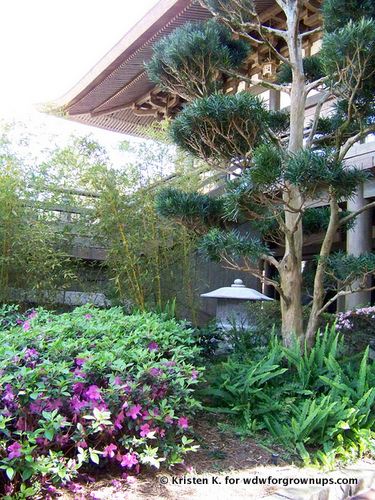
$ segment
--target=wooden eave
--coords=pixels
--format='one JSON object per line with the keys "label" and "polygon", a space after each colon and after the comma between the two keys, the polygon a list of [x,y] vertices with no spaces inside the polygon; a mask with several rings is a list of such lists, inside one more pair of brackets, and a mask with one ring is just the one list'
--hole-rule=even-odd
{"label": "wooden eave", "polygon": [[[211,13],[194,0],[160,0],[79,83],[64,96],[47,105],[48,111],[74,121],[109,130],[142,137],[146,126],[166,116],[175,116],[180,110],[183,103],[177,96],[169,95],[156,87],[148,78],[143,64],[152,58],[153,44],[187,22],[194,22],[211,18]],[[257,0],[262,20],[272,26],[282,28],[285,23],[282,11],[274,0]],[[304,1],[305,9],[301,21],[307,29],[312,29],[320,26],[319,8],[320,0]],[[265,47],[258,47],[250,57],[244,69],[249,76],[259,73],[262,63],[268,58],[269,50]]]}

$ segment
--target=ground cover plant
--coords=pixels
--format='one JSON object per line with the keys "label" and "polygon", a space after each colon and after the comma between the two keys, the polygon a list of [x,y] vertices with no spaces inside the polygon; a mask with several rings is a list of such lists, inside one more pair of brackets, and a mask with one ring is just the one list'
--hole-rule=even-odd
{"label": "ground cover plant", "polygon": [[315,345],[308,354],[299,348],[297,341],[291,349],[283,347],[276,336],[262,349],[258,346],[248,349],[245,359],[243,352],[230,355],[227,360],[215,366],[207,375],[209,388],[201,391],[206,400],[206,408],[232,415],[239,424],[253,433],[268,431],[274,443],[278,443],[291,453],[296,454],[307,464],[313,462],[321,464],[331,469],[340,461],[345,462],[355,460],[367,453],[375,454],[374,430],[375,414],[375,364],[369,357],[369,347],[360,353],[347,355],[342,334],[333,326],[322,334],[318,334]]}
{"label": "ground cover plant", "polygon": [[120,307],[103,310],[83,306],[70,313],[55,315],[43,309],[33,311],[23,318],[14,320],[14,309],[10,309],[13,318],[9,323],[3,320],[0,332],[0,397],[0,431],[2,438],[0,445],[0,493],[4,499],[28,497],[34,495],[48,498],[58,485],[71,482],[83,464],[92,462],[96,464],[115,463],[126,472],[137,472],[142,464],[158,467],[161,462],[172,464],[180,461],[183,454],[194,447],[186,434],[189,430],[189,419],[200,406],[192,394],[194,385],[199,381],[201,372],[194,364],[199,349],[195,346],[191,331],[182,324],[164,316],[150,313],[136,313],[126,316]]}

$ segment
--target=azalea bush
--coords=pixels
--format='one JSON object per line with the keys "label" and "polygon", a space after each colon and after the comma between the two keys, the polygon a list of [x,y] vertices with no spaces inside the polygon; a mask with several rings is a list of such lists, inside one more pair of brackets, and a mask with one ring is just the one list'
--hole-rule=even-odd
{"label": "azalea bush", "polygon": [[359,308],[342,312],[336,313],[336,330],[344,334],[350,352],[357,351],[364,348],[369,344],[371,349],[375,348],[374,336],[375,332],[375,306],[369,306],[367,307]]}
{"label": "azalea bush", "polygon": [[39,308],[18,321],[19,325],[0,329],[0,432],[2,436],[0,447],[0,492],[3,498],[17,498],[22,492],[23,498],[40,492],[45,499],[58,485],[72,482],[82,464],[93,462],[101,465],[111,461],[127,471],[137,472],[142,464],[158,467],[163,462],[170,464],[181,462],[183,453],[194,448],[189,437],[190,418],[200,406],[193,396],[193,388],[201,376],[201,370],[195,367],[194,362],[199,350],[195,345],[191,330],[172,319],[149,313],[138,313],[127,317],[120,308],[101,310],[83,306],[70,313],[56,315]]}

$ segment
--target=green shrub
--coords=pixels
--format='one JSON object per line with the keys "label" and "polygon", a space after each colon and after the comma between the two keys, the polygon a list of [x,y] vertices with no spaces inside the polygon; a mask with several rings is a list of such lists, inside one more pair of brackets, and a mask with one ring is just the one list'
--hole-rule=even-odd
{"label": "green shrub", "polygon": [[189,426],[188,419],[200,405],[192,395],[194,385],[200,378],[200,371],[192,364],[199,350],[194,344],[192,332],[179,323],[162,315],[143,313],[126,316],[119,307],[101,311],[85,306],[76,309],[72,312],[55,316],[41,308],[28,315],[20,326],[0,331],[0,397],[0,431],[2,438],[0,445],[0,493],[6,498],[26,483],[30,495],[36,491],[71,481],[84,462],[104,463],[108,460],[135,471],[141,463],[158,467],[162,461],[172,464],[181,461],[181,457],[187,450],[195,448],[184,433]]}
{"label": "green shrub", "polygon": [[375,364],[368,358],[369,348],[359,357],[348,358],[342,355],[344,348],[342,336],[332,327],[316,337],[316,343],[309,354],[301,352],[297,343],[290,349],[284,348],[275,337],[263,351],[263,357],[259,355],[252,360],[248,355],[246,363],[239,363],[235,354],[210,373],[209,383],[211,388],[204,392],[211,409],[231,414],[250,429],[263,429],[268,431],[276,442],[299,454],[306,463],[313,459],[331,467],[335,459],[350,460],[370,451],[374,453],[373,435],[375,416]]}

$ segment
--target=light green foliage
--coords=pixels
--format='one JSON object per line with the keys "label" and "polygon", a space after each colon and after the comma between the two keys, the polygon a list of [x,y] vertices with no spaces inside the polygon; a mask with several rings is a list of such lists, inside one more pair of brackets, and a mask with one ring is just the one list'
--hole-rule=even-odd
{"label": "light green foliage", "polygon": [[[86,171],[83,177],[84,183],[99,195],[92,200],[93,212],[90,220],[93,237],[107,248],[106,269],[113,285],[113,300],[128,301],[142,309],[146,307],[158,307],[161,311],[167,302],[177,297],[177,305],[186,304],[186,289],[191,289],[190,281],[194,279],[191,273],[190,258],[195,245],[193,236],[179,225],[160,217],[155,208],[156,196],[162,186],[173,186],[186,180],[188,189],[189,184],[196,186],[196,174],[190,176],[190,170],[184,159],[178,157],[171,146],[149,142],[130,147],[126,143],[122,146],[131,156],[131,160],[123,169],[116,169],[103,163],[97,164]],[[188,305],[194,318],[194,307],[192,295],[188,295]],[[173,187],[169,187],[167,193],[173,193]],[[185,284],[181,288],[181,278]]]}
{"label": "light green foliage", "polygon": [[[75,267],[69,259],[70,242],[68,233],[62,228],[52,227],[57,217],[49,212],[55,200],[48,200],[41,181],[41,172],[28,163],[28,159],[23,157],[20,152],[15,152],[12,136],[13,128],[5,126],[2,130],[3,134],[0,143],[0,303],[10,299],[16,301],[37,300],[42,303],[47,303],[53,301],[54,294],[60,287],[69,285],[75,275]],[[45,210],[40,209],[44,203]]]}

